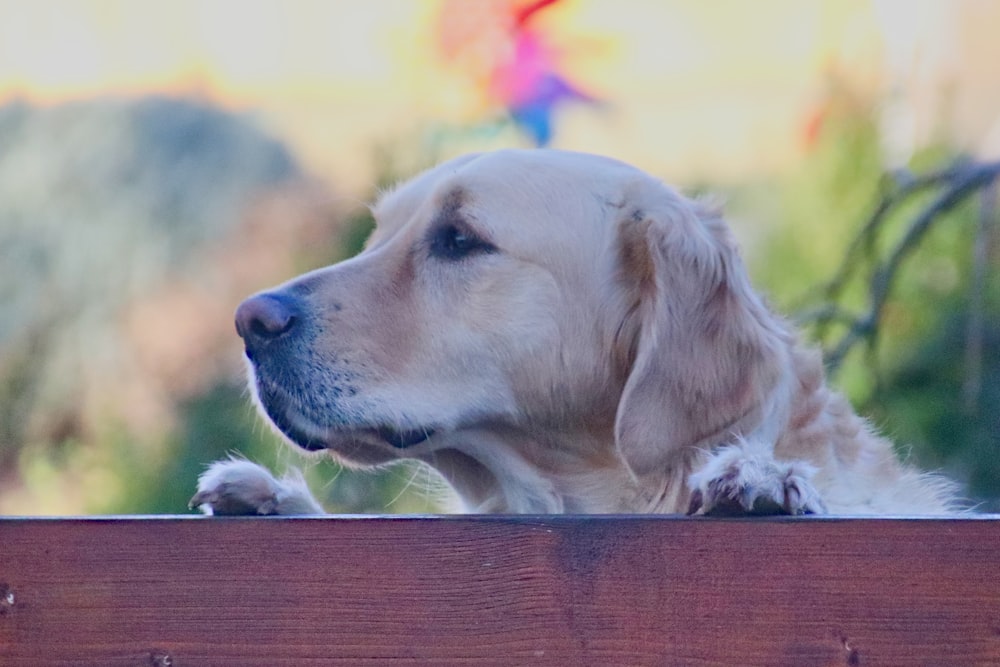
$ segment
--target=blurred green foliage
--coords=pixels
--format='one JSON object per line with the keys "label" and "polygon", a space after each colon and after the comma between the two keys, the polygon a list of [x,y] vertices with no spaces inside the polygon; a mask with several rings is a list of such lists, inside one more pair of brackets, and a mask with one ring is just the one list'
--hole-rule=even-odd
{"label": "blurred green foliage", "polygon": [[[900,264],[871,340],[858,340],[831,379],[876,426],[899,444],[900,453],[924,468],[941,469],[967,485],[967,495],[985,509],[999,510],[1000,484],[1000,282],[996,278],[999,222],[995,215],[996,190],[974,189],[954,207],[934,217],[927,231]],[[781,198],[766,205],[767,214],[778,216],[766,239],[757,241],[751,270],[782,312],[800,315],[805,335],[831,350],[855,323],[836,320],[822,327],[807,315],[829,307],[857,317],[870,306],[872,287],[879,270],[917,219],[939,196],[940,188],[920,188],[891,207],[872,237],[847,264],[851,278],[831,304],[821,288],[837,273],[853,240],[889,192],[891,183],[901,183],[963,162],[944,146],[931,146],[918,153],[902,173],[883,174],[874,106],[839,98],[831,106],[813,148],[800,168],[771,187]],[[980,281],[974,279],[973,257],[983,250]]]}

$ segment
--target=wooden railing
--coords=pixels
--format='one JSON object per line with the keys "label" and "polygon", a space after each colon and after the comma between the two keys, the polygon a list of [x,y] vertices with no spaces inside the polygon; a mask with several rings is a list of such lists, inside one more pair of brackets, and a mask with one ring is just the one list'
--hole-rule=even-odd
{"label": "wooden railing", "polygon": [[664,517],[463,517],[222,519],[186,517],[0,520],[0,662],[1,666],[86,665],[188,666],[193,665],[627,665],[959,666],[1000,665],[1000,518],[942,519],[699,519]]}

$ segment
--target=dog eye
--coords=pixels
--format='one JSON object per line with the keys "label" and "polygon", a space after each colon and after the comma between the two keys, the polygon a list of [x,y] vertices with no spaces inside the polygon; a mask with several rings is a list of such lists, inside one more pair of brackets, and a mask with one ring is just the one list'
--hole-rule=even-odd
{"label": "dog eye", "polygon": [[491,253],[496,251],[495,246],[477,236],[461,226],[453,224],[447,224],[438,229],[432,236],[430,244],[430,252],[432,256],[448,260],[459,260],[475,253]]}

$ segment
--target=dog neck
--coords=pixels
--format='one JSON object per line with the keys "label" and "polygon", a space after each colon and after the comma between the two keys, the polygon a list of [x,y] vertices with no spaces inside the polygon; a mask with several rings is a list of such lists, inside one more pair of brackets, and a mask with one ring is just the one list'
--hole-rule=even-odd
{"label": "dog neck", "polygon": [[675,513],[686,511],[689,493],[686,480],[705,453],[698,451],[679,452],[672,464],[659,471],[636,480],[615,453],[612,431],[609,427],[602,437],[591,432],[561,433],[547,436],[532,432],[480,430],[460,433],[449,446],[419,458],[440,473],[460,498],[463,511],[481,513],[518,513],[539,514],[562,513]]}

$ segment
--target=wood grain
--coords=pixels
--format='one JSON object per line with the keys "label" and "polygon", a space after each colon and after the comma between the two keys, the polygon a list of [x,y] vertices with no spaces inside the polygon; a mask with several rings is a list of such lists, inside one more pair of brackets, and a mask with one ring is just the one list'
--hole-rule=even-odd
{"label": "wood grain", "polygon": [[1000,520],[992,518],[933,520],[789,519],[735,520],[658,517],[502,517],[228,519],[176,518],[0,519],[0,666],[129,665],[186,667],[190,665],[634,665],[955,666],[1000,665]]}

